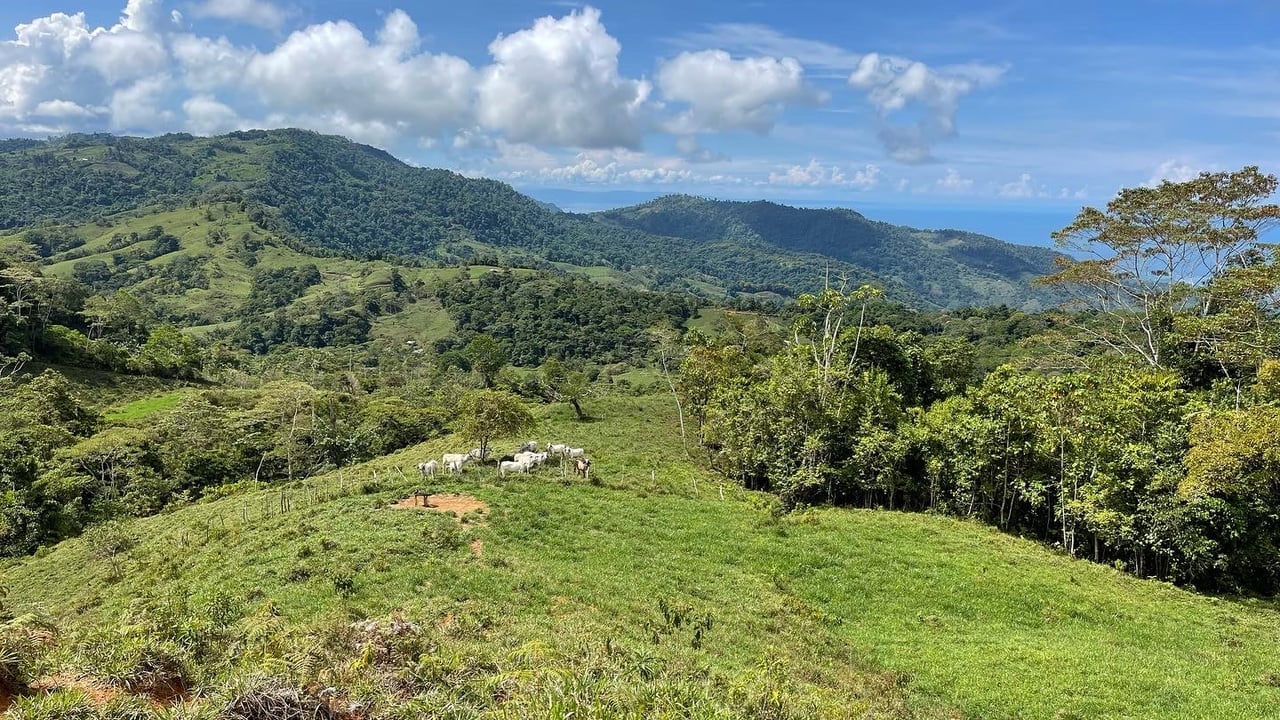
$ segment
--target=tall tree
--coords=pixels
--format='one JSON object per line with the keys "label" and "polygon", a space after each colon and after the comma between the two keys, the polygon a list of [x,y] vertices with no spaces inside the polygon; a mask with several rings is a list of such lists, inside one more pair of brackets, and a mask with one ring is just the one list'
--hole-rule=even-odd
{"label": "tall tree", "polygon": [[1262,233],[1280,221],[1280,205],[1266,202],[1277,190],[1277,178],[1251,166],[1235,172],[1204,173],[1187,182],[1163,182],[1159,186],[1123,189],[1103,210],[1084,208],[1072,224],[1052,234],[1058,245],[1084,259],[1061,259],[1059,272],[1041,281],[1067,290],[1088,313],[1076,326],[1080,338],[1144,366],[1169,369],[1179,353],[1191,352],[1216,362],[1229,377],[1244,345],[1260,345],[1266,336],[1258,330],[1274,321],[1275,304],[1268,304],[1280,282],[1275,247],[1261,241]]}
{"label": "tall tree", "polygon": [[542,384],[549,399],[554,402],[566,402],[572,407],[578,420],[586,420],[587,416],[581,406],[581,402],[590,389],[590,382],[585,372],[572,369],[553,357],[543,364],[541,375]]}
{"label": "tall tree", "polygon": [[466,347],[466,355],[473,369],[480,374],[486,388],[492,388],[497,374],[508,364],[508,359],[500,344],[492,337],[486,334],[479,334],[472,338]]}
{"label": "tall tree", "polygon": [[491,442],[496,438],[515,436],[532,426],[535,421],[531,413],[517,397],[507,392],[491,390],[479,390],[465,395],[460,406],[460,425],[455,429],[463,436],[478,443],[481,451],[481,457],[487,457]]}

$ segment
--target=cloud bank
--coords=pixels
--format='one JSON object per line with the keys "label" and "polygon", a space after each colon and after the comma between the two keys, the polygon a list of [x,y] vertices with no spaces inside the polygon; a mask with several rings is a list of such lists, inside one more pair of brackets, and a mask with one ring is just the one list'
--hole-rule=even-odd
{"label": "cloud bank", "polygon": [[[622,43],[608,30],[601,12],[591,6],[533,20],[526,28],[494,37],[478,61],[435,50],[414,19],[402,10],[389,11],[372,29],[341,19],[299,26],[288,3],[259,0],[128,0],[114,25],[91,27],[84,13],[53,13],[16,26],[12,39],[0,41],[0,135],[36,135],[105,130],[139,135],[183,131],[206,135],[254,127],[295,126],[340,134],[385,148],[431,147],[474,166],[503,162],[512,176],[582,182],[735,182],[727,164],[743,167],[718,148],[717,135],[769,135],[790,116],[831,102],[833,89],[865,98],[874,111],[877,132],[889,157],[908,164],[929,160],[934,144],[954,134],[960,101],[966,95],[998,81],[1002,69],[979,65],[938,67],[887,55],[853,53],[829,44],[793,38],[759,25],[717,25],[697,38],[700,43],[653,62],[650,76],[624,69]],[[854,163],[754,163],[755,179],[792,187],[835,186],[859,190],[889,185],[879,167],[863,158]],[[653,154],[653,147],[669,149],[670,155]],[[231,34],[210,34],[209,26]]]}

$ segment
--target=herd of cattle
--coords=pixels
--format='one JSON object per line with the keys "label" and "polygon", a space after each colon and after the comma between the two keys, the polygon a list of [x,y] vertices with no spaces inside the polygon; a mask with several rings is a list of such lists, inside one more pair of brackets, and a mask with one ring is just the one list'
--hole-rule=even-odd
{"label": "herd of cattle", "polygon": [[[589,476],[591,463],[583,448],[573,448],[565,444],[553,443],[547,445],[545,450],[539,452],[537,441],[528,441],[512,454],[502,457],[497,464],[500,476],[505,477],[507,473],[527,473],[541,466],[554,456],[573,462],[576,473],[585,478]],[[474,460],[483,461],[485,453],[479,448],[473,448],[469,453],[448,453],[443,455],[440,461],[433,460],[418,464],[417,468],[424,477],[434,476],[441,467],[451,474],[462,474],[465,465]]]}

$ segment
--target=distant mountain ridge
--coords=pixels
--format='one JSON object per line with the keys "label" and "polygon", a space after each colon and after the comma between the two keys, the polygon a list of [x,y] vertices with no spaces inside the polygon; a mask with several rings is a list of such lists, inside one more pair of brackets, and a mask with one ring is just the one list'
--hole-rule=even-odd
{"label": "distant mountain ridge", "polygon": [[298,129],[244,131],[208,138],[179,134],[144,139],[109,135],[71,135],[48,141],[0,140],[0,228],[15,229],[45,223],[79,222],[154,205],[174,206],[211,194],[238,196],[275,220],[273,225],[302,245],[359,256],[444,263],[494,262],[537,267],[585,268],[657,289],[704,294],[764,293],[784,297],[814,289],[831,273],[883,286],[891,297],[923,307],[1002,304],[1038,309],[1051,300],[1029,280],[1051,271],[1055,252],[960,231],[925,231],[873,221],[853,211],[800,209],[768,202],[726,202],[673,194],[631,207],[589,214],[568,213],[525,196],[503,182],[465,177],[449,170],[413,168],[383,151],[341,138]]}
{"label": "distant mountain ridge", "polygon": [[[671,194],[643,204],[594,214],[611,223],[660,235],[669,235],[703,243],[732,242],[824,256],[869,270],[876,276],[906,285],[925,298],[947,304],[963,303],[974,297],[990,297],[1001,284],[1011,285],[1012,295],[1000,301],[1016,304],[1023,295],[1016,288],[1051,270],[1058,253],[1048,249],[1007,243],[985,235],[957,230],[926,231],[872,220],[850,209],[801,209],[766,201],[726,201]],[[948,278],[961,285],[946,287]]]}

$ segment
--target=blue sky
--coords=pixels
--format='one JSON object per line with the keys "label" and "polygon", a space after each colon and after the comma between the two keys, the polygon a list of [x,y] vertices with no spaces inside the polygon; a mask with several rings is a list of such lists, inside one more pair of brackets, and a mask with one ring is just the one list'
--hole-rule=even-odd
{"label": "blue sky", "polygon": [[930,227],[955,226],[1025,242],[1041,242],[1083,205],[1104,204],[1119,188],[1255,164],[1276,173],[1280,164],[1280,3],[1225,0],[961,3],[907,0],[892,3],[657,0],[642,2],[396,2],[330,0],[9,0],[0,10],[0,133],[33,136],[88,130],[150,135],[174,130],[208,134],[249,127],[303,126],[377,145],[412,163],[504,179],[535,196],[575,210],[605,207],[672,192],[740,199],[765,198],[798,205],[854,207],[873,217]]}

